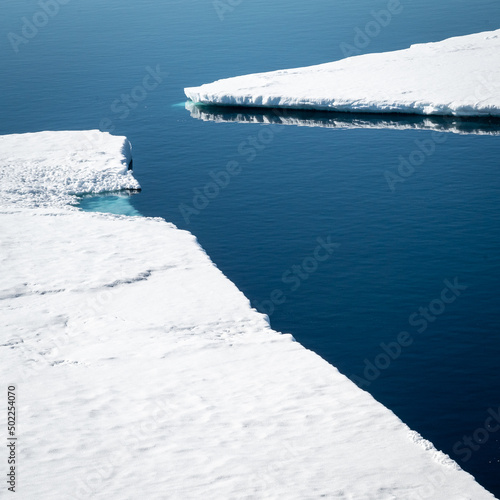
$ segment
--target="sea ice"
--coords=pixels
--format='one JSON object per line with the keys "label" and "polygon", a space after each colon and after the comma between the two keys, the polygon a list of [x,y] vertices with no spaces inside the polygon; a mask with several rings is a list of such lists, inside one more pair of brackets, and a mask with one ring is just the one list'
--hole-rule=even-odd
{"label": "sea ice", "polygon": [[[93,141],[87,142],[88,132],[55,132],[0,137],[0,172],[7,168],[0,184],[0,258],[2,273],[0,292],[0,376],[4,389],[13,383],[17,387],[19,444],[17,498],[25,500],[82,499],[302,499],[309,498],[484,500],[494,498],[452,460],[408,428],[401,420],[314,353],[305,349],[290,336],[272,331],[266,317],[252,309],[243,294],[216,268],[191,234],[160,219],[83,212],[63,203],[73,203],[75,195],[118,188],[138,188],[128,169],[127,140],[92,131]],[[6,416],[6,398],[1,398],[0,411]]]}
{"label": "sea ice", "polygon": [[239,76],[185,89],[185,95],[195,103],[240,106],[328,110],[339,111],[380,113],[403,113],[428,115],[481,116],[500,116],[500,30],[451,38],[438,42],[413,45],[405,50],[356,56],[333,62],[308,67]]}
{"label": "sea ice", "polygon": [[0,179],[1,191],[0,206],[11,205],[30,207],[65,206],[76,201],[76,195],[105,193],[123,189],[138,190],[141,186],[128,170],[132,160],[130,143],[125,137],[115,136],[95,130],[85,131],[43,132],[0,136]]}

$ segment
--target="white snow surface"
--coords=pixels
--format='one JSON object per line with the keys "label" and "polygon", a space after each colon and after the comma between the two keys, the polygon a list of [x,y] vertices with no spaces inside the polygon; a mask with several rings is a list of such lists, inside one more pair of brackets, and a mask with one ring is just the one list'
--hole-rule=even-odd
{"label": "white snow surface", "polygon": [[95,130],[85,131],[43,132],[0,136],[0,180],[1,190],[0,207],[14,203],[18,206],[32,207],[65,206],[76,201],[75,194],[95,194],[126,189],[140,189],[140,185],[128,170],[131,159],[131,144],[125,137],[115,136]]}
{"label": "white snow surface", "polygon": [[[11,184],[0,184],[0,258],[2,273],[0,291],[0,378],[4,391],[9,383],[18,386],[18,499],[28,500],[103,499],[306,499],[325,498],[367,500],[413,499],[478,500],[494,498],[451,460],[321,358],[295,342],[291,336],[271,330],[266,317],[253,310],[244,295],[213,264],[192,235],[160,219],[89,213],[61,206],[61,196],[66,196],[71,153],[61,148],[59,158],[50,147],[53,170],[62,169],[66,174],[41,179],[38,187],[31,175],[29,192],[44,193],[44,207],[26,207],[22,196],[16,197]],[[59,132],[0,138],[0,144],[9,144],[9,179],[22,179],[25,168],[46,162],[45,139],[54,144],[60,137],[69,149],[73,139],[79,159],[93,174],[107,171],[111,177],[122,175],[126,186],[131,176],[123,168],[122,138],[101,137],[110,148],[89,148],[87,157],[79,147],[87,132],[66,134]],[[6,398],[1,399],[0,410],[6,416]],[[28,143],[40,149],[30,149],[28,163],[25,150]],[[5,420],[0,431],[5,441]],[[97,192],[103,187],[93,182]],[[7,493],[5,481],[0,490]]]}
{"label": "white snow surface", "polygon": [[308,67],[253,74],[220,80],[212,83],[185,89],[186,97],[197,103],[240,106],[330,110],[355,112],[404,113],[428,115],[483,116],[500,116],[500,30],[450,38],[439,42],[413,45],[408,49],[382,53],[375,53],[351,57],[338,61]]}

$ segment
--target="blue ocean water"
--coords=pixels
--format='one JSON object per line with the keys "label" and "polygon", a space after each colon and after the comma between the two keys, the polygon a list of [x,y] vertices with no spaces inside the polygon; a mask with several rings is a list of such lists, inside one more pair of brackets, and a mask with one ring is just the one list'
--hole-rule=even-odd
{"label": "blue ocean water", "polygon": [[[183,88],[234,75],[315,64],[339,59],[352,48],[362,53],[401,49],[412,44],[498,28],[500,5],[496,0],[390,1],[317,0],[313,2],[248,0],[242,2],[186,0],[132,2],[128,0],[71,2],[53,7],[45,17],[38,1],[3,2],[0,24],[0,97],[2,134],[52,130],[100,128],[128,136],[133,145],[135,173],[144,191],[127,199],[120,196],[82,200],[84,208],[161,217],[193,232],[216,264],[249,298],[255,307],[269,314],[273,328],[293,334],[297,340],[335,365],[476,477],[487,488],[500,497],[500,436],[493,419],[499,412],[500,301],[497,290],[500,275],[499,138],[488,135],[446,133],[401,182],[390,182],[399,165],[434,140],[431,131],[415,130],[322,128],[237,123],[222,114],[218,122],[197,120],[185,109]],[[205,202],[199,196],[216,177],[223,186]],[[373,23],[389,6],[395,13],[378,31]],[[222,173],[237,162],[239,169],[228,177]],[[298,116],[304,126],[308,117]]]}

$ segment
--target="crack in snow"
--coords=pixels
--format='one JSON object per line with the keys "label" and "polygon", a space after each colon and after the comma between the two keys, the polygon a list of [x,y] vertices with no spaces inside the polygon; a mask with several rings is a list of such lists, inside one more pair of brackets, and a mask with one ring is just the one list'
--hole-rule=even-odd
{"label": "crack in snow", "polygon": [[148,269],[138,273],[136,276],[127,278],[119,279],[109,283],[105,283],[91,288],[85,288],[71,289],[65,288],[53,290],[32,290],[24,292],[18,292],[4,295],[0,295],[0,301],[20,298],[37,295],[55,294],[67,292],[78,293],[86,293],[89,291],[96,291],[105,288],[114,288],[123,285],[127,285],[147,280],[151,277],[153,273],[164,271],[178,267],[174,265],[167,265],[156,268]]}

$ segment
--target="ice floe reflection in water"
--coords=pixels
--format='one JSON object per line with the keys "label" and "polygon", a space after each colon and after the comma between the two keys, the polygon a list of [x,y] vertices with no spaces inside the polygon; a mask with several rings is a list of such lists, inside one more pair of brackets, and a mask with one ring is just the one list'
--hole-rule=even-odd
{"label": "ice floe reflection in water", "polygon": [[494,117],[484,117],[427,116],[391,113],[393,114],[339,112],[278,108],[221,106],[200,104],[187,101],[185,107],[194,119],[223,123],[245,123],[291,125],[309,127],[348,129],[356,129],[360,128],[396,130],[427,130],[463,134],[486,135],[500,135],[500,118]]}

